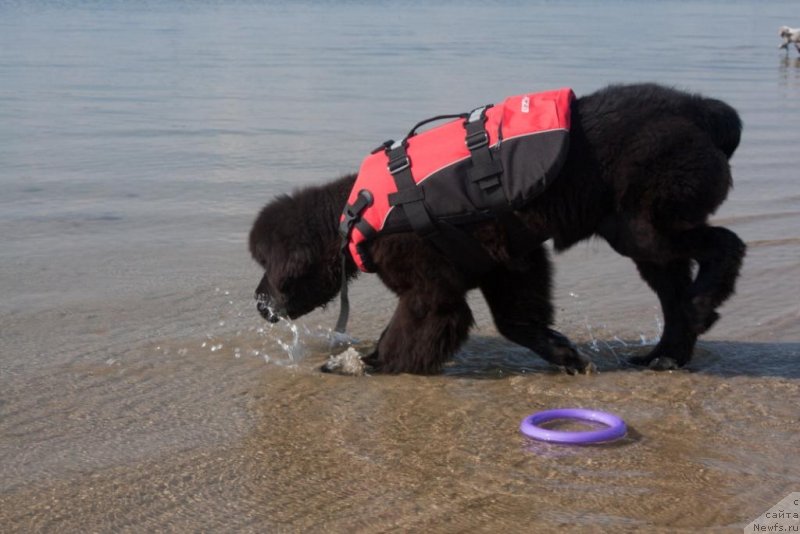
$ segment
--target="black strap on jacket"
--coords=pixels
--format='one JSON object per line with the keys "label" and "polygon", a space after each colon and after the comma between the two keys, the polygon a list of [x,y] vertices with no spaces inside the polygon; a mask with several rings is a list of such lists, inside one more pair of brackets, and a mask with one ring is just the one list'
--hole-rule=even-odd
{"label": "black strap on jacket", "polygon": [[406,139],[386,148],[389,170],[395,181],[397,192],[389,195],[388,199],[391,206],[401,206],[414,232],[427,239],[437,248],[456,263],[458,267],[474,275],[480,275],[490,270],[494,262],[487,252],[476,239],[464,231],[443,221],[433,221],[424,203],[424,191],[415,183],[411,170],[411,161],[406,151]]}
{"label": "black strap on jacket", "polygon": [[493,157],[489,144],[489,135],[485,128],[486,112],[491,106],[483,106],[472,111],[463,125],[466,131],[465,142],[470,152],[472,165],[468,172],[469,181],[477,185],[490,208],[497,211],[504,211],[508,209],[508,203],[500,179],[503,169],[501,162]]}
{"label": "black strap on jacket", "polygon": [[414,180],[411,169],[411,161],[406,151],[407,141],[405,140],[394,144],[386,149],[388,160],[388,169],[394,180],[398,191],[389,195],[388,199],[390,206],[401,206],[413,230],[422,237],[429,237],[436,232],[436,227],[424,204],[424,193]]}

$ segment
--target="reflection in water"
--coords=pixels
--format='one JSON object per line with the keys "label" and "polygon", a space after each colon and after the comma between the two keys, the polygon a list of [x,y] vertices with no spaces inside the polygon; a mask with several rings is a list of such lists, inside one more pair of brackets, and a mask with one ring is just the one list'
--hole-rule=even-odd
{"label": "reflection in water", "polygon": [[794,69],[800,68],[800,56],[795,57],[791,57],[787,55],[781,59],[781,66],[783,70],[790,68],[796,68]]}
{"label": "reflection in water", "polygon": [[792,85],[800,83],[800,56],[796,57],[790,57],[788,54],[781,58],[779,64],[779,80],[782,85]]}

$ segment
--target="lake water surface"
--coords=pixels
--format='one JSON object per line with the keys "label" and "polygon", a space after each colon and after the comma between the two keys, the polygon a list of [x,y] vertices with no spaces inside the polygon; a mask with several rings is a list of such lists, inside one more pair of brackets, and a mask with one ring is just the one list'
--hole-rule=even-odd
{"label": "lake water surface", "polygon": [[[0,530],[7,532],[233,531],[238,532],[503,532],[598,531],[685,532],[738,530],[800,486],[800,151],[800,59],[777,49],[779,25],[800,26],[795,1],[504,1],[491,2],[0,1],[0,445]],[[595,240],[555,258],[559,329],[579,343],[602,371],[589,377],[561,376],[531,353],[500,339],[478,294],[471,297],[477,324],[470,341],[442,376],[336,378],[317,371],[331,350],[335,305],[290,324],[266,325],[256,313],[251,296],[261,274],[247,253],[247,232],[260,207],[274,196],[355,170],[370,149],[428,116],[465,110],[521,92],[571,86],[580,96],[614,82],[657,81],[720,98],[738,108],[746,127],[733,161],[735,189],[714,219],[738,233],[750,247],[736,295],[721,310],[722,318],[703,339],[687,371],[658,373],[630,368],[624,359],[655,344],[662,327],[658,303],[629,262]],[[614,445],[574,448],[533,443],[517,433],[519,421],[533,411],[566,405],[618,412],[632,430]],[[396,301],[372,276],[362,276],[352,288],[351,335],[367,344],[377,339]]]}

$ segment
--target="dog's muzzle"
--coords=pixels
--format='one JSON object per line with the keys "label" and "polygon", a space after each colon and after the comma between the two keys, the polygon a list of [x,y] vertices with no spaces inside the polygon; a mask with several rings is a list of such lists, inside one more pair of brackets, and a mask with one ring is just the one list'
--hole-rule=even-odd
{"label": "dog's muzzle", "polygon": [[272,300],[268,295],[256,294],[255,297],[257,310],[264,319],[271,323],[277,323],[281,318],[286,317],[286,311],[274,306]]}

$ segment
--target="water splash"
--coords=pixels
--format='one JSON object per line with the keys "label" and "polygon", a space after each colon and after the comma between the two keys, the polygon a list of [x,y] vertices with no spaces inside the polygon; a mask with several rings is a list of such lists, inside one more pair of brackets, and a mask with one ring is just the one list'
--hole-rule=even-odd
{"label": "water splash", "polygon": [[[630,336],[626,334],[627,341],[613,328],[604,323],[592,323],[586,315],[581,316],[580,327],[587,332],[589,340],[584,347],[597,355],[610,354],[619,365],[626,360],[627,353],[634,351],[636,347],[645,347],[654,346],[660,341],[663,325],[660,315],[657,311],[654,316],[654,331],[639,331],[638,336],[638,343],[630,340]],[[569,292],[568,296],[580,304],[581,296],[574,292]]]}
{"label": "water splash", "polygon": [[[335,332],[330,328],[319,325],[311,326],[284,318],[275,323],[266,322],[254,312],[252,296],[248,295],[238,298],[230,291],[217,287],[214,291],[214,299],[219,301],[219,315],[212,320],[204,333],[204,339],[199,346],[203,349],[218,354],[229,354],[234,358],[251,357],[263,359],[265,363],[289,367],[297,365],[311,355],[329,355],[343,350],[360,341],[346,334]],[[233,326],[239,330],[232,331]]]}
{"label": "water splash", "polygon": [[292,337],[290,342],[284,342],[281,338],[276,338],[276,341],[281,348],[286,352],[290,362],[294,363],[303,358],[307,353],[304,345],[301,341],[300,332],[298,325],[290,321],[287,321],[289,329]]}
{"label": "water splash", "polygon": [[294,364],[300,362],[312,353],[331,353],[358,342],[358,340],[347,335],[319,325],[311,327],[288,320],[282,320],[278,323],[261,329],[259,334],[267,345],[271,342],[276,343],[285,354],[285,358],[272,359],[273,363],[279,363],[283,361],[289,364]]}

